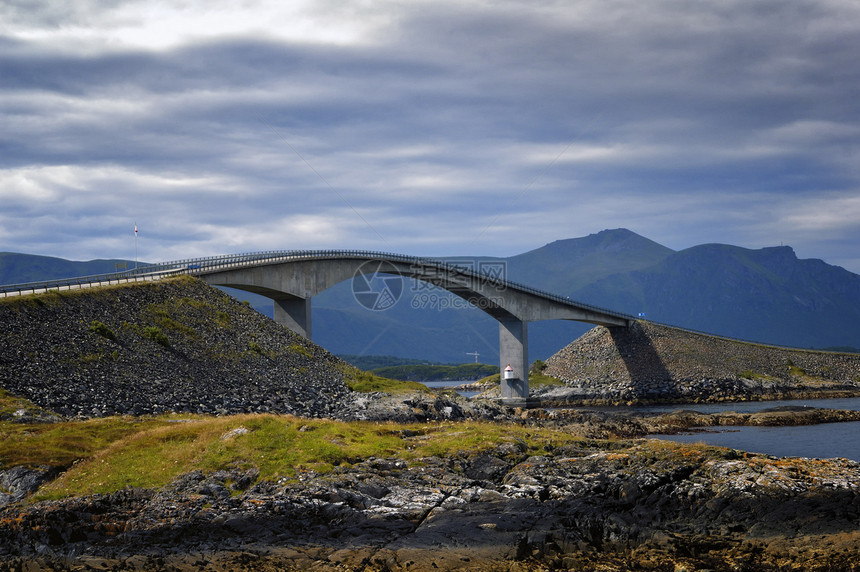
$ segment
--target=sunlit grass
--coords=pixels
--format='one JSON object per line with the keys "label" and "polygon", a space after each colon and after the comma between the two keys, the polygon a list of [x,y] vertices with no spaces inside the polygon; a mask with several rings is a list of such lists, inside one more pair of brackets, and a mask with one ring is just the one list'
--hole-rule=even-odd
{"label": "sunlit grass", "polygon": [[375,375],[369,372],[365,372],[351,366],[346,366],[344,369],[344,380],[346,384],[351,390],[364,393],[373,392],[381,392],[397,394],[416,391],[425,392],[430,392],[426,385],[416,382],[395,380]]}
{"label": "sunlit grass", "polygon": [[99,420],[59,424],[51,430],[32,433],[23,428],[18,434],[17,460],[32,465],[48,464],[69,466],[68,470],[38,491],[37,500],[110,492],[129,487],[155,488],[165,485],[181,474],[194,470],[209,472],[222,469],[258,469],[261,479],[292,478],[301,470],[311,470],[324,474],[339,466],[347,466],[374,457],[398,458],[410,462],[433,456],[469,455],[505,443],[518,442],[532,455],[545,453],[548,444],[558,445],[581,441],[578,437],[557,429],[524,427],[484,422],[464,422],[409,424],[316,420],[266,414],[213,417],[157,418],[139,422],[123,419]]}
{"label": "sunlit grass", "polygon": [[125,436],[137,433],[144,429],[166,423],[165,420],[152,419],[142,420],[129,417],[113,417],[75,422],[28,424],[5,422],[0,423],[0,467],[22,466],[35,467],[42,465],[57,466],[67,466],[80,459],[89,457]]}
{"label": "sunlit grass", "polygon": [[29,401],[11,394],[0,387],[0,415],[12,415],[17,411],[23,409],[36,409],[36,407]]}
{"label": "sunlit grass", "polygon": [[[528,381],[530,390],[547,386],[559,386],[564,385],[563,381],[557,378],[541,373],[533,372],[529,374],[529,379]],[[486,384],[492,383],[493,384],[500,385],[500,374],[497,373],[480,379],[477,383]]]}

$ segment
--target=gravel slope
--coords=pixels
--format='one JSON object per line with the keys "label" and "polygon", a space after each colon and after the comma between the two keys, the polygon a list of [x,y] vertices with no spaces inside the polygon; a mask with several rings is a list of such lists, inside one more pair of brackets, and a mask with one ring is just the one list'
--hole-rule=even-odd
{"label": "gravel slope", "polygon": [[567,386],[548,391],[543,396],[550,400],[621,402],[662,401],[727,401],[751,399],[768,399],[860,393],[860,355],[790,349],[734,341],[638,321],[631,329],[596,327],[549,358],[544,373],[563,380]]}
{"label": "gravel slope", "polygon": [[324,417],[342,409],[352,399],[344,380],[344,362],[216,289],[190,277],[157,282],[5,299],[0,300],[0,388],[66,416],[91,417],[118,414],[140,415],[170,411],[208,413],[273,412]]}

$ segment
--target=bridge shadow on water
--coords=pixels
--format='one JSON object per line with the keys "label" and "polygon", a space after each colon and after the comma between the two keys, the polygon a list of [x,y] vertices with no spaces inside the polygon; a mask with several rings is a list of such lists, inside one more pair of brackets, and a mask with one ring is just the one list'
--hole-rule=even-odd
{"label": "bridge shadow on water", "polygon": [[674,397],[678,395],[677,384],[654,345],[646,330],[639,323],[635,323],[630,327],[612,327],[607,328],[629,374],[631,391],[634,397]]}

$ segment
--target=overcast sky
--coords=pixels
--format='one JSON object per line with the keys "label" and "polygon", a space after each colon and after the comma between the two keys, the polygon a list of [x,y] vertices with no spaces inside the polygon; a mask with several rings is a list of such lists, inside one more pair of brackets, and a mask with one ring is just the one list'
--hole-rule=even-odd
{"label": "overcast sky", "polygon": [[623,226],[676,250],[714,241],[752,248],[787,244],[802,258],[820,258],[860,274],[860,6],[856,0],[729,0],[445,1],[87,0],[3,0],[0,15],[0,250],[81,259],[135,257],[134,224],[139,225],[139,259],[151,261],[278,249],[355,248],[421,255],[513,255],[559,240]]}

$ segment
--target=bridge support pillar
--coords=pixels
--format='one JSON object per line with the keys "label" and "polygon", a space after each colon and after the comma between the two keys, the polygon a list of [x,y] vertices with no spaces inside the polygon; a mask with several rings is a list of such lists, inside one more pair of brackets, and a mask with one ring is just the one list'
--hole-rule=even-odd
{"label": "bridge support pillar", "polygon": [[274,300],[274,320],[278,323],[287,327],[294,332],[310,340],[312,335],[311,324],[311,298],[295,298],[277,299]]}
{"label": "bridge support pillar", "polygon": [[[528,397],[529,392],[528,385],[528,357],[527,322],[516,320],[499,321],[499,339],[501,386],[501,396],[503,401],[525,401]],[[514,370],[514,379],[506,380],[504,370],[509,363]]]}

